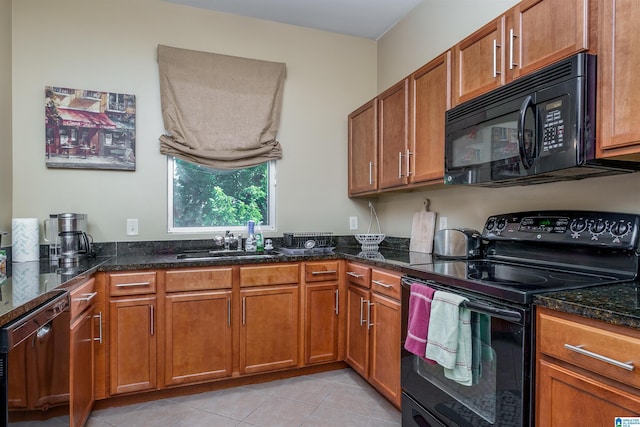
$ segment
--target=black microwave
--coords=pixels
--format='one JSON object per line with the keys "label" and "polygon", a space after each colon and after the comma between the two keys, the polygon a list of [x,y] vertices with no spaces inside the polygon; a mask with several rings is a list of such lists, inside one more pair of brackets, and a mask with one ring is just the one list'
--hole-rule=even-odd
{"label": "black microwave", "polygon": [[596,56],[580,53],[457,106],[446,113],[445,140],[445,184],[471,184],[489,186],[525,185],[614,174],[633,171],[635,165],[624,162],[599,161],[595,157],[596,67]]}

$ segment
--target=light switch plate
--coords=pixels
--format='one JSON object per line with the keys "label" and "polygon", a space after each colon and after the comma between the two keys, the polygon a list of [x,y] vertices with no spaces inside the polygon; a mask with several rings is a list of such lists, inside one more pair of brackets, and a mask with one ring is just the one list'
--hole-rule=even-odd
{"label": "light switch plate", "polygon": [[357,230],[358,228],[358,217],[356,216],[350,216],[349,219],[349,224],[350,230]]}
{"label": "light switch plate", "polygon": [[127,219],[126,226],[126,234],[131,236],[134,235],[138,235],[138,219]]}
{"label": "light switch plate", "polygon": [[446,229],[448,224],[447,217],[443,217],[445,216],[439,218],[439,230]]}

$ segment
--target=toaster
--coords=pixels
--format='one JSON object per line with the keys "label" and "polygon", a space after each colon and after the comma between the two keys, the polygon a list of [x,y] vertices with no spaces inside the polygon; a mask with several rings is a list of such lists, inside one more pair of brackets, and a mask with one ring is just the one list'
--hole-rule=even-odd
{"label": "toaster", "polygon": [[464,259],[477,258],[481,256],[482,234],[478,231],[473,229],[463,228],[456,228],[452,229],[442,229],[437,232],[434,239],[434,254],[441,257],[449,258]]}

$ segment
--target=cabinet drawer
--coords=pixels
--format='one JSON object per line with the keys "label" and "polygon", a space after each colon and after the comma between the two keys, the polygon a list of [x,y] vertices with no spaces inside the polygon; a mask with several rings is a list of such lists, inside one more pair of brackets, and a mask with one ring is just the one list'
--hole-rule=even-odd
{"label": "cabinet drawer", "polygon": [[328,262],[306,263],[305,266],[305,281],[309,282],[338,281],[339,267],[339,261],[334,262]]}
{"label": "cabinet drawer", "polygon": [[95,303],[95,299],[97,295],[95,284],[95,279],[92,278],[73,289],[70,293],[70,306],[71,320],[75,319],[79,315],[83,312],[90,306]]}
{"label": "cabinet drawer", "polygon": [[231,288],[232,284],[232,267],[225,268],[184,269],[176,270],[168,270],[165,274],[165,288],[166,292],[192,291],[199,290],[210,290]]}
{"label": "cabinet drawer", "polygon": [[370,283],[371,271],[369,267],[362,265],[354,263],[348,262],[345,269],[346,273],[346,278],[348,282],[367,288],[370,288]]}
{"label": "cabinet drawer", "polygon": [[401,276],[393,273],[377,270],[372,270],[371,275],[371,289],[376,292],[396,299],[400,299],[401,293]]}
{"label": "cabinet drawer", "polygon": [[[538,313],[537,335],[539,352],[556,358],[601,375],[635,387],[640,387],[640,338],[625,334],[618,328],[614,328],[610,325],[578,317],[568,316],[559,317],[544,311]],[[599,359],[600,356],[635,367],[631,371]],[[574,347],[568,349],[566,345]]]}
{"label": "cabinet drawer", "polygon": [[277,265],[255,266],[246,266],[240,267],[240,286],[243,287],[270,285],[295,284],[299,283],[299,264],[275,264]]}
{"label": "cabinet drawer", "polygon": [[134,295],[147,294],[156,292],[156,278],[157,274],[154,270],[149,272],[138,272],[116,273],[110,273],[107,275],[109,286],[111,296]]}

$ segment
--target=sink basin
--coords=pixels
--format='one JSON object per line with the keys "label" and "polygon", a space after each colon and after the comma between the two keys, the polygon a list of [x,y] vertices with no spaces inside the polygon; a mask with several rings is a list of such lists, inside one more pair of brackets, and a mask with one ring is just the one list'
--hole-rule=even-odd
{"label": "sink basin", "polygon": [[279,256],[281,254],[274,252],[247,252],[239,250],[212,250],[210,251],[184,252],[177,255],[177,259],[208,259],[231,258],[235,258],[239,257],[246,258],[271,258]]}

